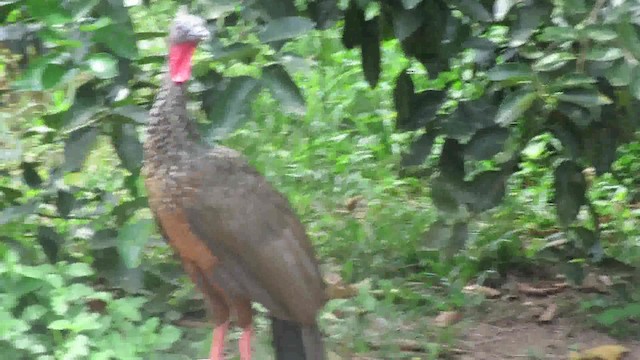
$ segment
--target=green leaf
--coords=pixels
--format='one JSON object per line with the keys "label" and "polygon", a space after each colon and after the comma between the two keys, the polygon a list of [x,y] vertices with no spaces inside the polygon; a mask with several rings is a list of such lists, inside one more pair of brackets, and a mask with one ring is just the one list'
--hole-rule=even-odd
{"label": "green leaf", "polygon": [[451,226],[442,220],[438,220],[431,224],[426,232],[423,237],[424,239],[424,244],[421,250],[433,250],[438,251],[444,247],[447,243],[451,236],[452,232]]}
{"label": "green leaf", "polygon": [[88,19],[87,18],[95,7],[98,4],[99,0],[76,0],[72,1],[67,1],[64,3],[67,10],[68,9],[73,16],[76,21]]}
{"label": "green leaf", "polygon": [[505,171],[486,171],[476,175],[471,181],[466,182],[466,191],[470,196],[471,201],[467,201],[470,211],[478,213],[491,209],[499,205],[506,193],[506,183],[511,172]]}
{"label": "green leaf", "polygon": [[402,0],[402,4],[404,8],[408,10],[411,9],[415,8],[416,6],[422,2],[422,0]]}
{"label": "green leaf", "polygon": [[217,139],[234,130],[248,117],[246,115],[248,110],[247,106],[257,94],[260,88],[259,83],[256,79],[250,77],[243,76],[226,79],[217,87],[211,89],[204,92],[203,102],[207,116],[212,122],[208,137],[211,139]]}
{"label": "green leaf", "polygon": [[468,223],[460,221],[453,224],[452,229],[451,237],[447,241],[447,243],[442,253],[445,258],[453,258],[453,256],[461,250],[465,248],[469,233],[468,228]]}
{"label": "green leaf", "polygon": [[92,126],[87,126],[77,129],[72,132],[65,142],[64,152],[65,162],[65,171],[74,172],[80,171],[89,153],[97,141],[98,129]]}
{"label": "green leaf", "polygon": [[407,10],[393,7],[392,12],[392,17],[393,27],[394,33],[397,39],[401,41],[405,39],[412,34],[422,25],[423,21],[423,17],[421,13],[417,11],[413,10]]}
{"label": "green leaf", "polygon": [[617,87],[628,86],[633,79],[632,70],[636,68],[637,66],[632,67],[626,60],[622,59],[617,61],[610,67],[605,71],[605,76],[612,86]]}
{"label": "green leaf", "polygon": [[63,190],[58,190],[57,193],[56,204],[59,214],[65,219],[73,209],[75,204],[75,199],[74,195],[67,191]]}
{"label": "green leaf", "polygon": [[123,259],[119,254],[117,247],[108,247],[106,248],[93,250],[91,253],[94,259],[92,266],[95,268],[97,273],[113,286],[120,288],[129,293],[139,293],[144,287],[144,273],[141,267],[130,269],[123,263]]}
{"label": "green leaf", "polygon": [[[102,106],[105,96],[99,92],[97,83],[93,81],[81,85],[75,92],[75,100],[69,110],[61,114],[63,116],[64,128],[66,130],[72,130],[86,125],[95,119],[96,114],[103,109]],[[58,129],[61,126],[58,124],[52,124],[54,128]]]}
{"label": "green leaf", "polygon": [[168,36],[168,33],[165,31],[144,31],[140,32],[136,32],[135,35],[137,40],[146,40],[160,38],[164,38]]}
{"label": "green leaf", "polygon": [[611,170],[611,166],[616,159],[616,151],[621,139],[621,135],[615,127],[606,126],[601,123],[593,123],[583,134],[583,142],[587,145],[584,150],[586,157],[594,167],[597,175],[601,175]]}
{"label": "green leaf", "polygon": [[299,89],[282,65],[278,64],[274,64],[263,68],[262,81],[270,91],[273,97],[279,101],[281,106],[285,113],[295,114],[301,116],[305,114],[306,110],[305,101]]}
{"label": "green leaf", "polygon": [[134,200],[124,201],[117,205],[112,211],[116,218],[116,224],[121,225],[128,221],[130,217],[134,215],[136,211],[148,205],[146,199],[142,197],[136,197]]}
{"label": "green leaf", "polygon": [[[557,105],[557,111],[569,119],[576,125],[580,127],[584,127],[588,126],[592,122],[598,120],[598,114],[601,109],[600,107],[586,107],[572,103],[560,101]],[[592,108],[595,111],[591,111]]]}
{"label": "green leaf", "polygon": [[466,145],[464,149],[464,156],[466,161],[470,160],[475,161],[487,160],[492,158],[501,151],[503,150],[505,141],[506,141],[509,135],[509,130],[502,127],[492,127],[488,128],[482,129],[477,132]]}
{"label": "green leaf", "polygon": [[112,109],[112,113],[132,120],[139,124],[147,124],[148,120],[148,111],[140,106],[134,105],[124,105],[126,106],[117,107]]}
{"label": "green leaf", "polygon": [[612,100],[600,93],[594,89],[576,89],[572,90],[568,90],[558,96],[559,100],[571,103],[585,107],[591,107],[604,105],[611,104]]}
{"label": "green leaf", "polygon": [[138,57],[138,53],[135,34],[131,28],[122,24],[111,24],[111,25],[103,27],[95,31],[93,39],[94,41],[105,45],[117,55],[132,60]]}
{"label": "green leaf", "polygon": [[576,41],[578,38],[578,33],[574,27],[566,26],[548,26],[543,29],[541,33],[537,37],[538,40],[544,42],[553,42],[555,43],[569,41]]}
{"label": "green leaf", "polygon": [[574,233],[578,241],[574,241],[580,243],[580,247],[582,251],[587,251],[587,255],[592,261],[597,263],[603,260],[604,253],[604,249],[602,248],[602,244],[598,235],[595,231],[580,226],[572,229],[571,232]]}
{"label": "green leaf", "polygon": [[497,81],[505,81],[514,84],[524,82],[531,82],[535,75],[529,66],[525,64],[521,63],[504,63],[495,66],[487,72],[488,80]]}
{"label": "green leaf", "polygon": [[28,162],[22,162],[20,166],[23,172],[23,177],[26,183],[30,187],[35,188],[39,187],[42,183],[42,179],[38,173],[36,167],[36,163]]}
{"label": "green leaf", "polygon": [[515,3],[515,0],[495,0],[493,7],[493,16],[496,21],[503,21],[510,10]]}
{"label": "green leaf", "polygon": [[401,117],[397,119],[396,127],[399,129],[412,130],[416,130],[423,127],[428,127],[435,121],[437,121],[436,117],[446,100],[446,92],[442,90],[426,90],[415,94],[410,100],[411,106],[410,117],[405,121],[403,123]]}
{"label": "green leaf", "polygon": [[117,61],[114,57],[109,54],[105,53],[92,54],[87,60],[87,63],[90,69],[94,74],[97,77],[101,79],[109,79],[114,77],[118,75],[118,70]]}
{"label": "green leaf", "polygon": [[166,325],[162,327],[162,328],[158,336],[158,350],[162,350],[170,348],[173,344],[181,338],[182,332],[179,328],[171,325]]}
{"label": "green leaf", "polygon": [[94,271],[93,270],[88,264],[84,263],[74,263],[69,265],[65,268],[67,275],[71,276],[72,277],[84,277],[88,276],[93,275]]}
{"label": "green leaf", "polygon": [[360,46],[363,40],[363,34],[362,30],[365,20],[365,15],[363,10],[357,5],[355,1],[350,1],[348,7],[345,12],[344,21],[345,22],[342,37],[342,42],[346,49],[351,49]]}
{"label": "green leaf", "polygon": [[411,77],[405,68],[396,79],[395,87],[393,93],[394,104],[397,115],[396,119],[396,129],[400,130],[417,129],[417,126],[412,126],[408,123],[412,113],[412,100],[414,97],[414,86]]}
{"label": "green leaf", "polygon": [[610,327],[619,322],[627,320],[636,319],[640,316],[640,303],[629,303],[622,307],[616,307],[610,308],[599,314],[595,318],[597,322],[607,327]]}
{"label": "green leaf", "polygon": [[247,43],[234,43],[226,47],[221,45],[213,49],[212,50],[212,58],[215,60],[221,61],[253,59],[256,55],[260,53],[260,49],[251,44]]}
{"label": "green leaf", "polygon": [[[86,23],[79,26],[79,31],[92,32],[101,28],[113,24],[112,20],[108,17],[101,17],[92,23]],[[82,3],[89,3],[91,8],[95,6],[100,0],[91,0]],[[89,8],[87,12],[91,10]]]}
{"label": "green leaf", "polygon": [[439,213],[444,214],[456,214],[460,208],[461,202],[458,195],[461,193],[460,188],[449,181],[445,180],[443,176],[438,176],[437,178],[432,180],[430,184],[431,191],[430,196]]}
{"label": "green leaf", "polygon": [[142,318],[140,310],[143,304],[147,302],[146,298],[140,297],[128,297],[114,300],[109,306],[109,310],[116,315],[126,320],[135,321],[140,321]]}
{"label": "green leaf", "polygon": [[78,334],[70,340],[66,342],[64,346],[66,350],[65,354],[65,358],[73,359],[82,358],[86,358],[89,353],[89,339],[86,335]]}
{"label": "green leaf", "polygon": [[116,152],[124,167],[132,173],[137,174],[142,164],[143,156],[143,148],[141,143],[138,138],[138,134],[134,125],[129,123],[124,124],[114,124],[111,139]]}
{"label": "green leaf", "polygon": [[55,87],[60,81],[66,73],[66,68],[60,64],[50,63],[45,67],[40,80],[43,87],[43,89],[49,89]]}
{"label": "green leaf", "polygon": [[269,22],[258,36],[261,41],[266,43],[296,38],[314,29],[315,23],[306,17],[292,16],[288,17],[285,17],[274,19]]}
{"label": "green leaf", "polygon": [[37,209],[38,205],[35,201],[31,201],[26,204],[15,206],[5,208],[0,211],[0,226],[22,219],[26,216],[31,214]]}
{"label": "green leaf", "polygon": [[455,111],[451,115],[439,118],[443,134],[445,134],[450,138],[466,142],[471,136],[481,129],[494,126],[497,109],[495,105],[496,99],[492,96],[488,94],[481,98],[469,101],[461,101]]}
{"label": "green leaf", "polygon": [[488,10],[482,5],[482,3],[476,0],[456,0],[451,2],[463,13],[473,20],[481,22],[492,22],[492,17]]}
{"label": "green leaf", "polygon": [[535,71],[545,72],[559,69],[570,61],[575,59],[575,55],[571,53],[567,52],[556,52],[545,56],[535,62],[532,66]]}
{"label": "green leaf", "polygon": [[47,257],[51,263],[57,262],[60,247],[63,243],[62,237],[58,234],[54,228],[46,226],[39,226],[38,231],[37,240],[42,247]]}
{"label": "green leaf", "polygon": [[629,85],[629,91],[631,92],[632,96],[636,98],[636,99],[640,99],[640,67],[637,66],[633,68]]}
{"label": "green leaf", "polygon": [[16,189],[11,187],[1,186],[0,187],[0,192],[2,192],[5,200],[7,204],[8,203],[15,204],[15,201],[23,195],[22,191]]}
{"label": "green leaf", "polygon": [[40,19],[51,25],[61,24],[69,21],[68,14],[62,6],[60,0],[27,0],[30,15]]}
{"label": "green leaf", "polygon": [[531,88],[523,88],[509,94],[505,97],[496,114],[495,123],[504,127],[509,126],[512,122],[516,120],[521,116],[531,107],[538,96]]}
{"label": "green leaf", "polygon": [[66,319],[59,319],[49,323],[48,328],[52,330],[65,330],[70,329],[71,325],[70,321]]}
{"label": "green leaf", "polygon": [[631,21],[623,21],[617,24],[617,31],[619,34],[619,41],[625,49],[629,51],[633,55],[635,59],[640,59],[640,38],[638,33],[637,26],[632,25]]}
{"label": "green leaf", "polygon": [[141,262],[142,250],[155,230],[155,224],[153,220],[149,219],[143,219],[141,220],[135,220],[132,222],[128,222],[119,230],[117,239],[118,241],[118,251],[126,267],[131,269],[139,266]]}
{"label": "green leaf", "polygon": [[615,40],[619,35],[611,28],[600,25],[590,25],[581,30],[584,32],[585,36],[589,38],[598,42],[605,42]]}
{"label": "green leaf", "polygon": [[117,246],[118,243],[117,240],[118,233],[115,229],[109,228],[105,229],[102,229],[95,232],[89,242],[89,247],[93,250],[100,250]]}
{"label": "green leaf", "polygon": [[362,66],[366,80],[372,88],[375,88],[379,79],[381,68],[380,29],[379,17],[372,18],[374,19],[365,21],[362,28],[363,31],[362,36],[361,52]]}
{"label": "green leaf", "polygon": [[583,86],[587,86],[595,84],[597,81],[592,77],[584,74],[578,73],[570,73],[561,76],[561,77],[552,83],[552,87],[559,89],[573,88]]}
{"label": "green leaf", "polygon": [[590,49],[586,56],[586,60],[609,62],[618,59],[622,58],[624,55],[622,50],[618,48],[599,48],[595,47]]}
{"label": "green leaf", "polygon": [[582,205],[586,204],[586,199],[585,195],[586,189],[586,182],[579,166],[573,160],[563,160],[556,168],[554,172],[555,201],[557,214],[559,221],[563,226],[567,226],[574,221]]}
{"label": "green leaf", "polygon": [[552,8],[549,3],[542,3],[536,2],[526,6],[517,7],[517,19],[515,24],[511,28],[511,38],[509,42],[509,47],[519,47],[525,45],[546,17],[547,17],[551,14]]}
{"label": "green leaf", "polygon": [[431,153],[437,134],[434,130],[433,132],[426,133],[422,135],[410,145],[409,151],[402,156],[401,165],[404,167],[414,166],[418,166],[423,164],[425,160]]}

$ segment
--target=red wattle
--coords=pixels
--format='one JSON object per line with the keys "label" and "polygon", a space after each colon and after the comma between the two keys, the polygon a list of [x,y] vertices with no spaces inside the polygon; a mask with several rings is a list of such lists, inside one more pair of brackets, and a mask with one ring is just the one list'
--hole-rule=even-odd
{"label": "red wattle", "polygon": [[172,45],[169,54],[169,68],[171,80],[177,83],[182,83],[188,80],[191,75],[191,60],[197,44],[189,42],[190,43],[183,43]]}

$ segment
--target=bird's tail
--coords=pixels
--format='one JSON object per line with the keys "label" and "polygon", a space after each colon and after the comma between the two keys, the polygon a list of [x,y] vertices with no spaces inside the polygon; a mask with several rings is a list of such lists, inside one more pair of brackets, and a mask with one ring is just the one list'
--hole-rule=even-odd
{"label": "bird's tail", "polygon": [[273,344],[275,351],[275,360],[326,360],[326,355],[322,335],[317,325],[306,326],[292,321],[277,319],[272,317],[272,328]]}

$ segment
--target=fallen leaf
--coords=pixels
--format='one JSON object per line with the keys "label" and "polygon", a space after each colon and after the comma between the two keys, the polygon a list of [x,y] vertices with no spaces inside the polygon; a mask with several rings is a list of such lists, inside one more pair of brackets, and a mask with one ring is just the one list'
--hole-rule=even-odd
{"label": "fallen leaf", "polygon": [[437,326],[442,327],[447,327],[452,325],[456,323],[462,319],[462,314],[458,312],[454,311],[444,311],[439,314],[434,320],[434,324]]}
{"label": "fallen leaf", "polygon": [[588,185],[592,185],[591,184],[596,175],[596,169],[593,167],[588,167],[584,169],[583,168],[582,173]]}
{"label": "fallen leaf", "polygon": [[613,283],[610,277],[606,275],[599,275],[598,278],[602,284],[603,284],[608,287],[612,286],[613,284]]}
{"label": "fallen leaf", "polygon": [[[583,280],[582,285],[581,283],[580,289],[586,291],[593,291],[601,293],[607,293],[608,291],[607,285],[602,281],[600,279],[597,275],[593,273],[589,273]],[[606,279],[610,282],[610,280]]]}
{"label": "fallen leaf", "polygon": [[498,297],[502,294],[499,290],[484,286],[483,286],[476,284],[472,284],[474,285],[470,285],[463,288],[463,292],[480,294],[486,297],[487,298],[496,298]]}
{"label": "fallen leaf", "polygon": [[349,198],[345,203],[345,208],[346,206],[347,210],[352,211],[356,208],[359,203],[363,198],[363,197],[359,195]]}
{"label": "fallen leaf", "polygon": [[90,311],[100,313],[104,313],[107,304],[105,301],[97,299],[94,299],[87,301],[87,307],[88,305]]}
{"label": "fallen leaf", "polygon": [[573,351],[570,355],[570,360],[618,360],[622,359],[623,355],[629,352],[629,350],[623,346],[617,345],[605,345],[597,347],[578,353]]}
{"label": "fallen leaf", "polygon": [[358,294],[358,290],[355,285],[345,284],[344,282],[339,274],[332,272],[327,272],[324,277],[326,285],[326,294],[329,299],[344,299],[353,297]]}
{"label": "fallen leaf", "polygon": [[556,314],[557,310],[557,305],[554,303],[550,303],[547,307],[542,314],[538,317],[539,322],[543,323],[547,323],[551,322],[554,318]]}
{"label": "fallen leaf", "polygon": [[526,295],[539,296],[545,296],[557,293],[561,291],[569,285],[565,283],[557,283],[550,286],[544,287],[534,287],[528,284],[524,283],[518,283],[518,291]]}
{"label": "fallen leaf", "polygon": [[397,341],[398,348],[402,351],[417,352],[421,352],[425,351],[425,347],[418,342],[414,340],[406,339],[401,339]]}

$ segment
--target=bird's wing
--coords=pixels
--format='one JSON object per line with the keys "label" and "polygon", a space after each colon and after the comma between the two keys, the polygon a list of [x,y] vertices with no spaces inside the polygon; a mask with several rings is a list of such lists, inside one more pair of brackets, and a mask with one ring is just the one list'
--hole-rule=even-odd
{"label": "bird's wing", "polygon": [[248,164],[242,155],[230,149],[218,146],[202,157],[200,168],[196,170],[198,186],[195,197],[184,204],[185,213],[192,232],[206,244],[219,261],[211,275],[214,281],[232,297],[243,298],[261,303],[271,311],[274,316],[310,324],[314,322],[318,310],[325,302],[324,283],[310,242],[302,225],[292,210],[288,201],[253,168]]}

